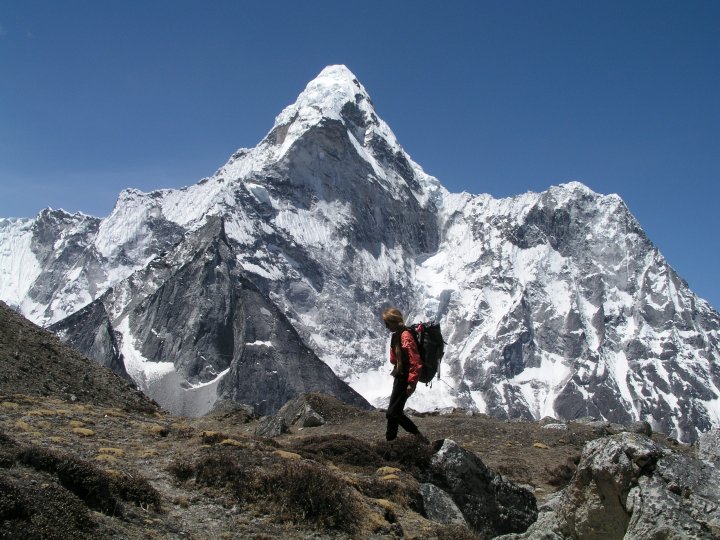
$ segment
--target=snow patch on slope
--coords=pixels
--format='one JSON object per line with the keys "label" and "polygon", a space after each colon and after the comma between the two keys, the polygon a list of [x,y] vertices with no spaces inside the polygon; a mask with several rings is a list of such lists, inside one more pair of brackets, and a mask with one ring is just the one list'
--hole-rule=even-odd
{"label": "snow patch on slope", "polygon": [[134,338],[129,328],[129,320],[126,316],[117,326],[117,330],[121,335],[121,351],[127,372],[145,394],[152,398],[166,410],[175,415],[194,416],[201,416],[209,412],[217,400],[217,386],[229,371],[229,368],[221,372],[211,381],[194,385],[189,384],[185,379],[178,374],[172,362],[153,362],[144,357],[134,346]]}
{"label": "snow patch on slope", "polygon": [[35,307],[28,304],[27,296],[31,286],[41,273],[41,267],[31,249],[32,235],[33,237],[32,227],[35,221],[30,219],[0,219],[0,297],[10,305],[19,306],[25,309]]}

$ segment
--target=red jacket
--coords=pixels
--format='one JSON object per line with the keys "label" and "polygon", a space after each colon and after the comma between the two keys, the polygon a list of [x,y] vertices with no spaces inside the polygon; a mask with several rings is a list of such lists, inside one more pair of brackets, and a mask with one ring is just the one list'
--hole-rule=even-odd
{"label": "red jacket", "polygon": [[[422,361],[420,357],[416,341],[408,330],[404,330],[400,336],[400,343],[402,358],[401,364],[394,374],[396,377],[408,373],[408,385],[416,386],[422,367]],[[390,362],[398,368],[395,350],[396,340],[396,333],[391,337],[390,356]]]}

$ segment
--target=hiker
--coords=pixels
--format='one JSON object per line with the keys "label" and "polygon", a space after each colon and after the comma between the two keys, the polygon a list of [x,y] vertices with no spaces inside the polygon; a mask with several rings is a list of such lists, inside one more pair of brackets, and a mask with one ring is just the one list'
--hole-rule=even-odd
{"label": "hiker", "polygon": [[397,437],[398,427],[402,426],[405,430],[414,435],[424,442],[430,442],[420,432],[416,425],[403,412],[407,400],[414,392],[422,367],[421,361],[417,345],[411,333],[407,330],[402,313],[397,308],[388,308],[381,315],[387,329],[392,332],[390,352],[390,361],[394,366],[392,373],[394,380],[393,387],[386,415],[387,421],[386,440],[391,441]]}

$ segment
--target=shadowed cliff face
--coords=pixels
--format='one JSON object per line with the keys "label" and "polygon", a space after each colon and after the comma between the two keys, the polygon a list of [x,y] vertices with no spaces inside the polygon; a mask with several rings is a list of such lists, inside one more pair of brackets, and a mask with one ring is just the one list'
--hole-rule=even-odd
{"label": "shadowed cliff face", "polygon": [[56,333],[66,342],[89,358],[94,359],[101,365],[108,368],[118,375],[126,379],[131,380],[125,368],[118,340],[107,312],[104,305],[101,301],[94,301],[83,309],[55,324],[50,326],[49,330]]}

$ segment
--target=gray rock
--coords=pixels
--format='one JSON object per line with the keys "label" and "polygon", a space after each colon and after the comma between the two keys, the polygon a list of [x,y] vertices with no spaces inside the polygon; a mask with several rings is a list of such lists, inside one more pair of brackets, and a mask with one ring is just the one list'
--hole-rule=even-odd
{"label": "gray rock", "polygon": [[325,420],[320,414],[306,406],[298,420],[296,424],[302,427],[317,427],[325,424]]}
{"label": "gray rock", "polygon": [[316,427],[325,424],[325,420],[320,413],[314,410],[306,394],[302,394],[286,402],[280,409],[277,414],[285,419],[288,426],[296,426],[301,428],[312,427]]}
{"label": "gray rock", "polygon": [[445,439],[432,459],[432,483],[439,487],[449,494],[462,513],[469,526],[477,532],[488,537],[493,537],[501,534],[524,531],[537,517],[536,498],[529,491],[504,479],[499,474],[485,466],[481,459],[474,454],[464,449],[452,440]]}
{"label": "gray rock", "polygon": [[259,420],[255,430],[255,435],[269,438],[278,436],[284,433],[288,432],[288,427],[283,417],[278,415],[264,416]]}
{"label": "gray rock", "polygon": [[209,414],[226,419],[238,419],[247,422],[257,417],[256,413],[252,407],[248,405],[225,399],[218,399]]}
{"label": "gray rock", "polygon": [[549,424],[546,424],[542,426],[543,429],[560,430],[567,430],[569,429],[567,425],[568,424],[560,423],[553,423]]}
{"label": "gray rock", "polygon": [[705,460],[720,465],[720,429],[712,429],[700,435],[698,442],[697,454],[699,459]]}
{"label": "gray rock", "polygon": [[590,442],[586,445],[576,472],[570,484],[525,533],[502,537],[506,540],[546,538],[575,538],[645,540],[661,538],[708,539],[720,537],[720,472],[699,460],[661,447],[646,436],[627,432]]}
{"label": "gray rock", "polygon": [[467,525],[462,513],[453,500],[447,493],[433,484],[429,483],[424,483],[420,485],[420,491],[423,501],[423,505],[426,517],[432,521],[443,524],[452,524]]}
{"label": "gray rock", "polygon": [[612,427],[610,422],[602,420],[597,420],[590,418],[584,418],[579,420],[574,420],[574,422],[580,423],[588,427],[592,428],[593,432],[598,436],[602,436],[611,435]]}
{"label": "gray rock", "polygon": [[630,425],[630,431],[634,433],[638,433],[650,437],[652,434],[652,428],[649,422],[645,421],[637,421]]}
{"label": "gray rock", "polygon": [[577,418],[573,419],[573,422],[586,425],[598,422],[598,418],[591,416],[584,416]]}

